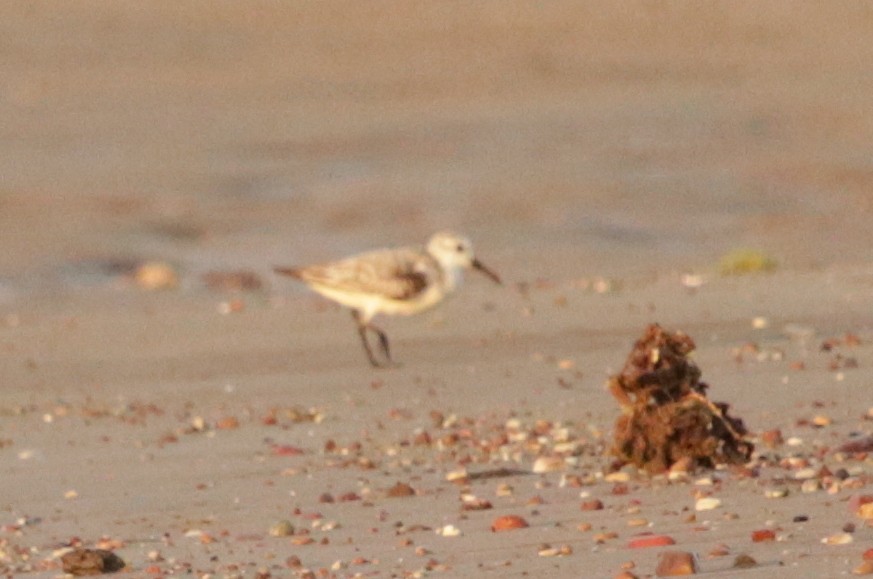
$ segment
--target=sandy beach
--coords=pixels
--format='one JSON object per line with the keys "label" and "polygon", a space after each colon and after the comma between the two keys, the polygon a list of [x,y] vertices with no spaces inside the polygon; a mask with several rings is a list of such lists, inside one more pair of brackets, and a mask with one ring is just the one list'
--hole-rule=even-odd
{"label": "sandy beach", "polygon": [[[0,172],[0,575],[63,577],[61,557],[75,547],[110,550],[127,564],[118,574],[136,577],[653,577],[665,550],[691,553],[700,575],[718,577],[837,577],[872,571],[873,528],[865,500],[873,501],[873,260],[873,168],[873,14],[861,4],[631,4],[493,2],[395,6],[351,3],[5,3],[0,36]],[[756,450],[748,464],[656,477],[616,463],[609,451],[620,408],[606,387],[650,322],[689,334],[711,399],[727,403],[748,429]],[[349,313],[270,271],[272,266],[314,263],[377,247],[420,243],[443,227],[463,231],[504,286],[471,272],[457,296],[431,313],[381,321],[401,366],[379,370],[368,365]],[[770,260],[768,270],[727,276],[724,256],[745,248]],[[525,528],[494,532],[495,520],[512,514],[525,520]]]}

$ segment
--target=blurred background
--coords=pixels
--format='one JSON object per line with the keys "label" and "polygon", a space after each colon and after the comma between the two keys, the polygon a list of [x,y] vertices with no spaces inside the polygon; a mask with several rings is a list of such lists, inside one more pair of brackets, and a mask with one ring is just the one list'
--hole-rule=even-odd
{"label": "blurred background", "polygon": [[442,1],[433,3],[220,1],[158,2],[88,0],[76,3],[3,1],[0,35],[0,301],[33,294],[57,295],[96,285],[143,260],[165,260],[190,279],[209,270],[250,270],[269,279],[269,265],[312,262],[384,245],[422,243],[436,229],[454,228],[470,235],[483,259],[510,280],[711,270],[726,251],[756,247],[789,269],[868,261],[873,229],[873,6],[859,2],[592,2]]}

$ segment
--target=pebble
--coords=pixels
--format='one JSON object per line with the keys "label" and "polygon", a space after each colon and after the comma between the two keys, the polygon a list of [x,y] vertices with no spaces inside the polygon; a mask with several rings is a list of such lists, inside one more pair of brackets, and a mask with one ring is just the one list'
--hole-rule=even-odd
{"label": "pebble", "polygon": [[283,537],[293,535],[295,531],[293,524],[287,520],[282,520],[275,523],[269,528],[269,535],[275,537]]}
{"label": "pebble", "polygon": [[801,485],[801,493],[813,493],[821,490],[821,482],[816,479],[810,479],[802,481],[804,482]]}
{"label": "pebble", "polygon": [[513,495],[514,490],[512,486],[507,483],[500,483],[497,487],[495,491],[495,495],[499,497],[508,497]]}
{"label": "pebble", "polygon": [[622,471],[618,471],[609,474],[604,477],[604,480],[608,482],[628,482],[630,479],[630,475],[626,472]]}
{"label": "pebble", "polygon": [[799,470],[794,473],[794,478],[797,480],[806,480],[811,479],[816,477],[818,473],[818,469],[811,467],[807,467]]}
{"label": "pebble", "polygon": [[493,506],[491,502],[485,499],[480,498],[472,494],[466,493],[461,495],[462,506],[464,510],[487,510],[493,508]]}
{"label": "pebble", "polygon": [[553,547],[549,545],[542,545],[538,551],[539,556],[543,557],[566,556],[572,554],[572,548],[568,545],[565,544],[558,547]]}
{"label": "pebble", "polygon": [[848,544],[853,542],[853,538],[852,534],[848,533],[836,533],[838,534],[831,535],[822,539],[821,542],[827,545],[841,545]]}
{"label": "pebble", "polygon": [[675,544],[675,540],[671,537],[667,535],[645,535],[632,539],[628,544],[628,548],[634,549],[666,546]]}
{"label": "pebble", "polygon": [[446,474],[446,480],[450,482],[456,482],[460,481],[465,483],[468,477],[467,473],[467,469],[463,468],[459,468],[461,469],[451,471]]}
{"label": "pebble", "polygon": [[852,574],[857,575],[873,575],[873,561],[867,559],[857,566],[852,570]]}
{"label": "pebble", "polygon": [[514,530],[528,527],[529,525],[525,519],[516,515],[505,515],[499,517],[492,522],[491,527],[492,532],[497,532]]}
{"label": "pebble", "polygon": [[444,537],[455,537],[461,535],[460,529],[450,524],[448,524],[436,530],[437,534]]}
{"label": "pebble", "polygon": [[564,469],[565,463],[563,459],[559,457],[543,456],[536,459],[533,465],[532,470],[533,473],[545,473],[558,471]]}
{"label": "pebble", "polygon": [[175,288],[178,284],[178,277],[176,271],[170,264],[163,262],[146,262],[139,266],[135,271],[134,278],[137,284],[141,287],[148,290],[158,290]]}
{"label": "pebble", "polygon": [[591,500],[582,502],[579,508],[583,511],[590,511],[601,510],[605,507],[602,501],[598,499],[593,499]]}
{"label": "pebble", "polygon": [[869,504],[873,504],[873,496],[862,494],[854,494],[849,499],[847,505],[849,513],[864,518],[862,515],[862,508]]}
{"label": "pebble", "polygon": [[712,510],[721,507],[721,500],[717,498],[711,497],[704,497],[697,500],[695,506],[695,511],[703,511]]}
{"label": "pebble", "polygon": [[772,429],[774,430],[769,430],[762,433],[761,438],[762,442],[769,448],[774,448],[783,444],[784,440],[781,430],[777,429]]}
{"label": "pebble", "polygon": [[816,415],[812,420],[812,424],[817,427],[824,427],[828,426],[833,423],[831,418],[823,415]]}
{"label": "pebble", "polygon": [[614,532],[602,532],[596,534],[592,537],[593,541],[598,544],[602,544],[610,540],[617,538],[618,534]]}
{"label": "pebble", "polygon": [[782,487],[778,488],[769,489],[765,490],[764,494],[766,498],[783,498],[788,496],[789,492],[787,488]]}
{"label": "pebble", "polygon": [[682,576],[696,574],[698,570],[696,560],[692,553],[681,551],[665,551],[660,554],[655,573],[656,577]]}
{"label": "pebble", "polygon": [[734,568],[742,569],[753,568],[757,566],[757,561],[752,557],[746,554],[739,554],[735,559],[733,565]]}
{"label": "pebble", "polygon": [[391,498],[397,498],[413,496],[415,495],[415,490],[409,485],[405,483],[399,481],[393,486],[387,490],[387,496]]}
{"label": "pebble", "polygon": [[756,543],[763,542],[770,542],[776,540],[776,535],[774,531],[770,529],[754,530],[751,535],[752,542]]}

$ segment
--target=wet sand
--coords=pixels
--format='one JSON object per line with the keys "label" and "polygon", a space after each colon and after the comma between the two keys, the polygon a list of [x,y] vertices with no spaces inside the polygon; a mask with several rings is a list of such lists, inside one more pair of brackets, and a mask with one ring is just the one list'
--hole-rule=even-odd
{"label": "wet sand", "polygon": [[[376,576],[615,577],[626,567],[638,577],[653,576],[660,548],[630,549],[629,542],[645,531],[672,536],[674,549],[697,553],[701,574],[749,577],[841,576],[853,571],[873,544],[873,528],[848,508],[852,496],[872,495],[870,456],[836,451],[841,444],[873,434],[871,376],[871,107],[873,15],[858,5],[718,4],[697,7],[644,3],[605,8],[594,4],[444,3],[424,8],[322,2],[281,10],[271,3],[152,5],[122,3],[6,4],[2,38],[0,253],[0,570],[35,577],[60,576],[59,555],[68,544],[109,547],[127,562],[129,575],[259,576]],[[648,322],[690,333],[712,399],[728,402],[757,438],[751,468],[699,472],[673,482],[627,469],[613,474],[607,450],[618,407],[604,387]],[[469,233],[483,259],[508,281],[501,289],[473,273],[456,299],[421,317],[384,321],[401,368],[381,372],[368,367],[347,313],[268,273],[270,266],[322,260],[382,245],[420,242],[443,226]],[[718,274],[718,257],[742,246],[759,249],[779,262],[774,273],[727,277]],[[145,259],[167,261],[181,278],[175,290],[147,291],[129,277]],[[210,290],[202,273],[248,269],[264,283],[260,290],[239,293]],[[523,516],[529,528],[493,534],[493,520],[508,513]],[[694,511],[704,494],[722,500],[714,511]],[[760,435],[778,428],[786,442],[769,448]],[[271,526],[286,519],[294,528],[290,536],[270,536]],[[556,458],[549,473],[532,473],[540,457]],[[758,561],[752,568],[731,568],[742,552]],[[774,530],[775,541],[753,542],[753,531]],[[581,510],[598,498],[603,510]],[[467,482],[451,481],[464,468]]]}

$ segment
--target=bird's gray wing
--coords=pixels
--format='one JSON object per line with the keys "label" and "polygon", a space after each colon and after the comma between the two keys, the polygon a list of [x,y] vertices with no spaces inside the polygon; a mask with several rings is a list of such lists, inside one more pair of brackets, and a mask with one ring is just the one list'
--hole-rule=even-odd
{"label": "bird's gray wing", "polygon": [[300,278],[310,283],[353,293],[376,294],[389,299],[402,300],[410,299],[424,291],[437,272],[435,263],[429,255],[410,249],[395,249],[393,250],[380,250],[362,254],[343,260],[321,265],[311,266],[298,271]]}

